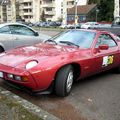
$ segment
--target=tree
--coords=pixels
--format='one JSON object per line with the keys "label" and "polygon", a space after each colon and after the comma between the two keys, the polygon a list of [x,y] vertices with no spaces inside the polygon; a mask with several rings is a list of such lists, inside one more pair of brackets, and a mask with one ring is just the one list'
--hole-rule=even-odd
{"label": "tree", "polygon": [[98,15],[98,21],[112,21],[113,19],[114,5],[114,0],[89,0],[88,4],[97,4],[99,12]]}
{"label": "tree", "polygon": [[43,9],[41,16],[41,20],[44,21],[46,21],[45,17],[45,13]]}
{"label": "tree", "polygon": [[100,21],[112,21],[113,20],[114,6],[114,0],[108,0],[110,1],[106,0],[100,0],[100,4],[98,4],[99,13],[98,16]]}

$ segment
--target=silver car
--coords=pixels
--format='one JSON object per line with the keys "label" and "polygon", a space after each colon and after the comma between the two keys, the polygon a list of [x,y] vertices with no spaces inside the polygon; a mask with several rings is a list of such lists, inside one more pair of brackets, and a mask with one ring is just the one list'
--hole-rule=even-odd
{"label": "silver car", "polygon": [[18,23],[7,23],[3,24],[0,24],[0,52],[6,51],[7,50],[13,48],[19,47],[25,45],[31,45],[36,44],[40,42],[44,41],[50,38],[50,36],[43,34],[41,34],[37,32],[31,28],[25,25]]}

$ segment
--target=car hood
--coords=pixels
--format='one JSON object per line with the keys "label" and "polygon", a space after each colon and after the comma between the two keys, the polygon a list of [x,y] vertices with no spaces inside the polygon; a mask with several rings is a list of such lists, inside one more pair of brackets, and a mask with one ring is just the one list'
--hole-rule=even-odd
{"label": "car hood", "polygon": [[0,55],[0,64],[2,64],[8,66],[15,67],[19,65],[20,64],[28,62],[32,60],[38,60],[36,61],[41,62],[49,60],[49,58],[55,57],[61,55],[67,54],[78,50],[80,48],[75,47],[59,45],[48,44],[44,44],[40,43],[41,44],[37,44],[33,46],[27,46],[14,49],[1,54]]}

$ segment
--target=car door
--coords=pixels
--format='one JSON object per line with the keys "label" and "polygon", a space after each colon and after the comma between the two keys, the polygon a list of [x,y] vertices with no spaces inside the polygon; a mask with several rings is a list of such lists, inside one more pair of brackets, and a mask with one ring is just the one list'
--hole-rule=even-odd
{"label": "car door", "polygon": [[20,25],[11,25],[9,26],[13,35],[14,39],[14,48],[17,47],[23,46],[26,45],[32,45],[39,42],[40,41],[39,37],[38,37],[34,34],[37,34],[32,30],[27,27]]}
{"label": "car door", "polygon": [[7,50],[13,48],[13,43],[14,39],[13,41],[13,35],[12,35],[8,25],[1,27],[0,30],[0,46],[5,50]]}
{"label": "car door", "polygon": [[[118,65],[119,61],[120,61],[119,52],[118,46],[116,42],[112,37],[110,34],[104,33],[105,34],[100,34],[95,45],[96,52],[94,54],[95,59],[96,63],[95,62],[96,66],[96,71],[103,71],[114,67]],[[109,48],[104,50],[100,50],[99,47],[101,45],[108,45],[109,47]]]}

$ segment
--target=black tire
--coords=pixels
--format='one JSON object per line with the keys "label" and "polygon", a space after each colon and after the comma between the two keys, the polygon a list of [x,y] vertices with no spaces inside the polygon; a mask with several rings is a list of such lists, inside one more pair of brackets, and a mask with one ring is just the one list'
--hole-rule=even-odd
{"label": "black tire", "polygon": [[0,53],[4,52],[4,50],[1,46],[0,49]]}
{"label": "black tire", "polygon": [[[71,65],[68,65],[64,67],[59,70],[56,76],[55,83],[55,89],[56,95],[63,97],[64,97],[70,94],[73,83],[74,76],[73,69]],[[70,85],[72,86],[69,86]]]}

